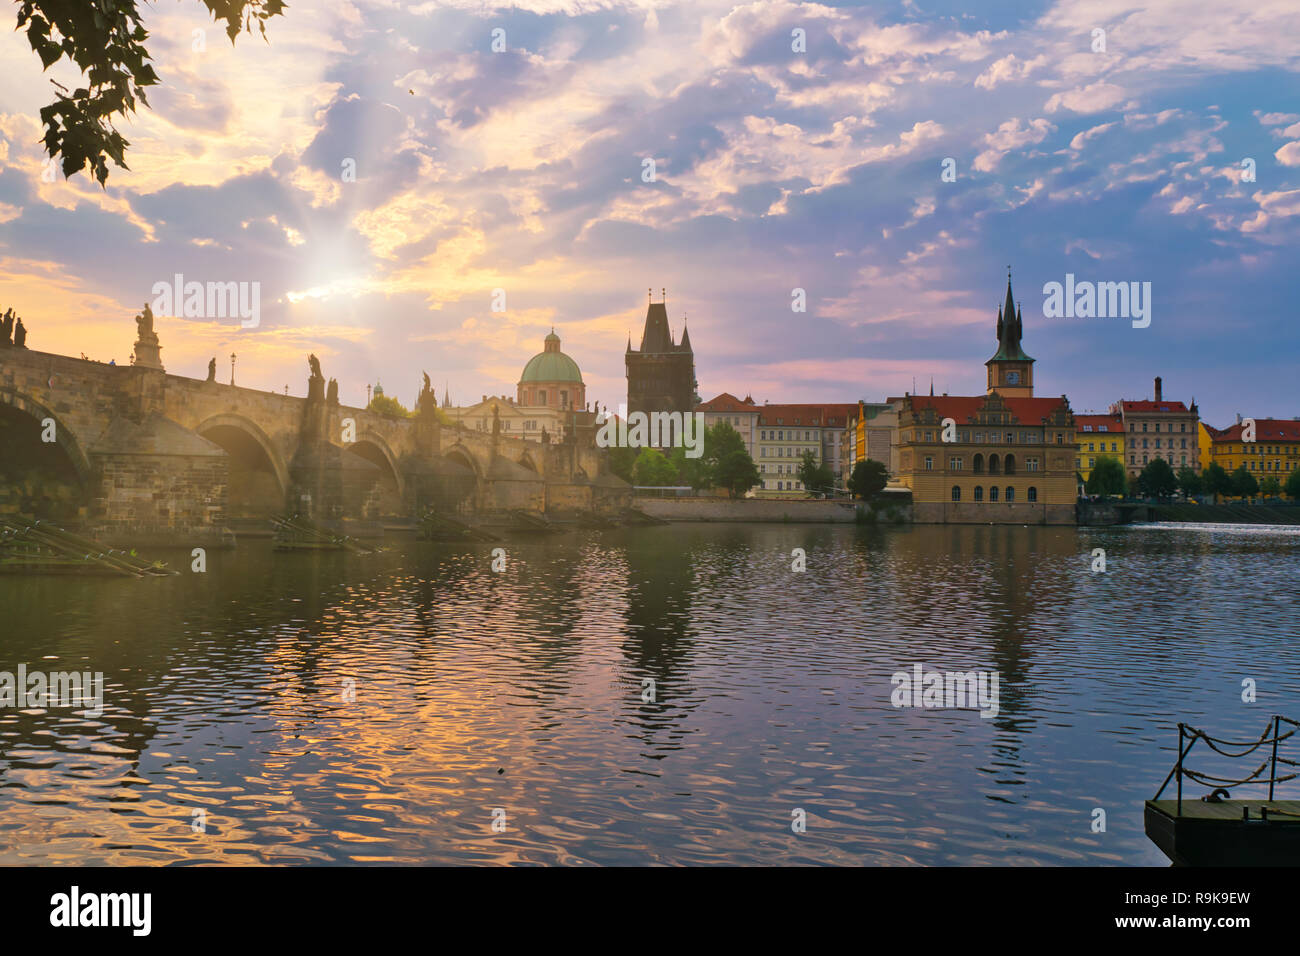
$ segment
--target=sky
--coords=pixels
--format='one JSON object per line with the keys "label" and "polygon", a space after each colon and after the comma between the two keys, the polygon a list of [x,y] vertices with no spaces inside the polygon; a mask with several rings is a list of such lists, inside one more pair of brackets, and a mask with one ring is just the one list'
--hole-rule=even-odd
{"label": "sky", "polygon": [[[873,402],[910,390],[981,394],[1010,265],[1039,396],[1066,394],[1077,413],[1151,395],[1153,376],[1163,376],[1165,397],[1198,402],[1204,419],[1221,427],[1235,416],[1298,417],[1300,183],[1300,7],[1292,0],[1210,5],[1126,1],[852,4],[543,0],[401,3],[378,0],[294,0],[262,37],[243,34],[233,46],[197,0],[166,1],[145,9],[149,51],[161,80],[142,111],[121,123],[130,170],[112,167],[106,190],[85,174],[44,182],[39,109],[54,98],[50,80],[77,83],[65,63],[43,73],[22,32],[0,32],[0,304],[22,314],[32,348],[126,363],[135,337],[134,315],[178,272],[188,281],[259,283],[261,312],[256,329],[226,317],[156,317],[167,371],[203,378],[214,355],[223,381],[235,352],[239,385],[305,394],[310,351],[348,404],[363,404],[367,382],[412,405],[424,371],[459,404],[514,391],[520,372],[552,326],[583,371],[589,398],[615,407],[627,398],[623,351],[643,326],[648,288],[665,289],[674,334],[688,321],[701,397],[750,394],[759,402]],[[1075,281],[1151,283],[1151,321],[1044,316],[1045,284]],[[806,312],[791,310],[796,288],[806,297]]]}

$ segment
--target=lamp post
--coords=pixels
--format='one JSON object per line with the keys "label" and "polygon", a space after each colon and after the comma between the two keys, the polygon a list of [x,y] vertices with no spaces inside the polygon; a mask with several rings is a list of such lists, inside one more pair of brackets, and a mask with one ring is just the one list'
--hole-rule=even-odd
{"label": "lamp post", "polygon": [[230,356],[231,364],[231,382],[232,388],[235,384],[235,368],[236,354],[232,352]]}
{"label": "lamp post", "polygon": [[372,387],[368,382],[366,388],[367,396],[366,407],[368,408],[371,403],[371,391]]}

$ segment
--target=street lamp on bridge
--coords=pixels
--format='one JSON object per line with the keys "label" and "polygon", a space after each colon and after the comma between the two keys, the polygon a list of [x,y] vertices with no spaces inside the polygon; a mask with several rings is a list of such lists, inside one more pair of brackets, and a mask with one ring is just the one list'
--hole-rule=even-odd
{"label": "street lamp on bridge", "polygon": [[232,388],[235,384],[235,368],[236,354],[232,352],[230,356],[231,364],[231,382]]}

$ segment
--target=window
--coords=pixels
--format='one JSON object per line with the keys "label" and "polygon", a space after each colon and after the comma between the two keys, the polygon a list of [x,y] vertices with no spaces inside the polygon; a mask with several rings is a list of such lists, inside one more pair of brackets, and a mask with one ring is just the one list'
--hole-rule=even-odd
{"label": "window", "polygon": [[1088,446],[1088,450],[1090,451],[1094,451],[1095,449],[1095,443],[1090,442]]}
{"label": "window", "polygon": [[1005,490],[1005,500],[1008,504],[1014,502],[1015,497],[1014,492],[1014,488],[1011,486],[1007,486]]}
{"label": "window", "polygon": [[989,502],[997,502],[998,500],[999,489],[995,486],[991,486],[989,489]]}
{"label": "window", "polygon": [[982,486],[976,486],[974,489],[974,502],[983,502],[983,490]]}
{"label": "window", "polygon": [[998,455],[994,454],[989,456],[988,463],[988,473],[992,475],[1000,473],[1000,463]]}
{"label": "window", "polygon": [[924,460],[924,466],[925,470],[933,470],[933,457],[927,455]]}
{"label": "window", "polygon": [[963,470],[963,459],[960,457],[951,457],[949,461],[949,468],[953,471],[959,471]]}
{"label": "window", "polygon": [[1030,486],[1027,491],[1027,502],[1033,503],[1037,501],[1037,490],[1035,486]]}
{"label": "window", "polygon": [[1075,463],[1076,469],[1082,468],[1081,463],[1081,459],[1077,457],[1076,456]]}
{"label": "window", "polygon": [[961,490],[959,486],[955,485],[951,489],[951,500],[954,502],[961,502]]}
{"label": "window", "polygon": [[1130,456],[1130,464],[1135,466],[1136,462],[1136,457],[1133,453]]}
{"label": "window", "polygon": [[547,405],[547,393],[545,389],[543,389],[538,392],[539,399],[539,404],[543,405]]}
{"label": "window", "polygon": [[1089,464],[1088,466],[1090,470],[1095,467],[1095,460],[1094,456],[1089,458]]}
{"label": "window", "polygon": [[1016,473],[1016,463],[1014,455],[1009,454],[1005,456],[1003,468],[1005,474],[1012,475]]}
{"label": "window", "polygon": [[1161,432],[1160,431],[1160,423],[1156,422],[1154,427],[1154,431],[1157,433]]}
{"label": "window", "polygon": [[976,453],[973,458],[973,472],[979,474],[983,472],[984,466],[984,459],[982,454]]}
{"label": "window", "polygon": [[1036,457],[1031,457],[1026,459],[1026,470],[1030,472],[1037,472],[1039,469],[1040,460]]}

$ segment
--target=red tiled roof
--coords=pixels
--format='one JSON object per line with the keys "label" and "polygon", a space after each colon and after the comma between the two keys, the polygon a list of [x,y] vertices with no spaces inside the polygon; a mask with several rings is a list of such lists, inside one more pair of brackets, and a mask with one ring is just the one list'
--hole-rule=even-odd
{"label": "red tiled roof", "polygon": [[756,406],[751,402],[747,403],[730,394],[725,392],[695,407],[697,411],[714,412],[755,412]]}
{"label": "red tiled roof", "polygon": [[[1300,441],[1300,421],[1290,420],[1256,419],[1256,441]],[[1207,426],[1213,441],[1240,442],[1243,428],[1243,424],[1235,423],[1225,429],[1217,429]]]}
{"label": "red tiled roof", "polygon": [[1089,433],[1123,433],[1123,427],[1121,417],[1112,415],[1075,415],[1076,434]]}
{"label": "red tiled roof", "polygon": [[770,426],[775,425],[806,427],[843,427],[847,422],[848,417],[857,411],[857,403],[835,403],[831,404],[794,404],[758,406],[760,425]]}
{"label": "red tiled roof", "polygon": [[[932,407],[941,418],[949,417],[960,423],[968,423],[984,405],[987,395],[974,396],[911,396],[912,410],[917,411]],[[1037,425],[1056,411],[1067,405],[1062,398],[1015,398],[1003,397],[1002,401],[1006,407],[1016,418],[1020,424]]]}
{"label": "red tiled roof", "polygon": [[1162,412],[1189,413],[1188,409],[1181,401],[1123,400],[1119,403],[1125,412]]}

